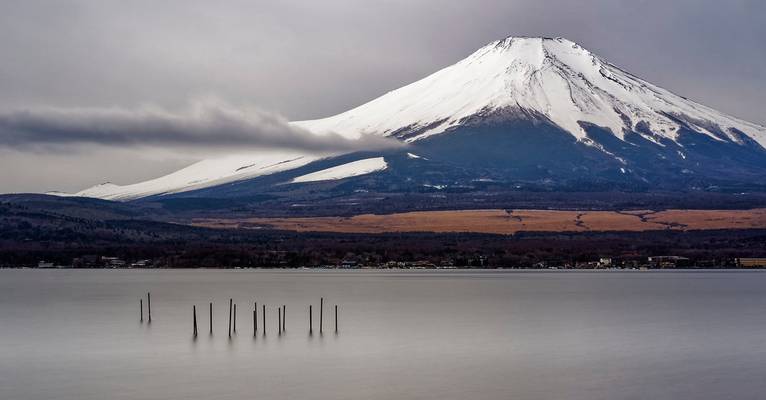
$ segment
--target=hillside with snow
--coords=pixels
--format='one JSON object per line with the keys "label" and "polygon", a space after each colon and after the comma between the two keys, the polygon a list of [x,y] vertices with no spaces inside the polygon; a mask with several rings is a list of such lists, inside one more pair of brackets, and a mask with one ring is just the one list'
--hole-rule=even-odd
{"label": "hillside with snow", "polygon": [[208,159],[158,179],[124,186],[104,184],[76,193],[81,196],[126,200],[153,196],[203,193],[207,196],[221,195],[210,188],[225,187],[227,195],[283,190],[283,184],[331,181],[352,181],[361,176],[378,177],[375,190],[399,191],[457,187],[461,190],[478,190],[476,182],[491,182],[501,188],[541,187],[591,190],[595,188],[638,190],[681,188],[691,190],[717,190],[721,188],[766,188],[766,128],[711,109],[645,81],[613,65],[579,45],[563,38],[509,38],[488,44],[462,60],[416,82],[393,91],[349,111],[323,119],[292,122],[296,126],[317,134],[336,133],[352,139],[367,134],[394,137],[411,145],[403,150],[356,156],[347,154],[309,154],[269,151]]}
{"label": "hillside with snow", "polygon": [[155,179],[130,185],[121,186],[110,183],[101,184],[78,192],[78,196],[101,198],[111,200],[128,200],[155,195],[166,195],[219,185],[235,181],[248,179],[296,168],[307,164],[320,158],[320,156],[289,152],[262,152],[242,155],[234,155],[215,158],[201,161],[175,172]]}
{"label": "hillside with snow", "polygon": [[314,172],[294,178],[290,183],[301,183],[343,179],[358,176],[364,175],[384,170],[388,167],[383,157],[374,158],[359,160]]}

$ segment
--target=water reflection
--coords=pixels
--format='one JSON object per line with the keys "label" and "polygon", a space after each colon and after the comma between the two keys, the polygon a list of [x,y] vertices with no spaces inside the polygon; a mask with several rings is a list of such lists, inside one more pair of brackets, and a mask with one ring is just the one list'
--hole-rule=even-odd
{"label": "water reflection", "polygon": [[[194,271],[1,271],[0,285],[0,399],[207,399],[211,398],[418,399],[610,399],[633,398],[672,399],[760,398],[766,387],[761,375],[766,363],[766,292],[766,273],[521,273],[465,272],[441,273]],[[251,312],[239,314],[239,331],[228,338],[228,298],[237,299],[242,304],[279,304],[297,312],[286,313],[284,324],[292,329],[278,334],[276,306],[260,317],[269,323],[254,334]],[[213,302],[215,334],[209,332],[210,317],[198,314],[198,336],[193,338],[189,308]],[[151,288],[153,321],[135,324],[140,317],[135,302]],[[327,304],[321,333],[316,306],[312,331],[307,323],[308,304],[318,305],[321,297]],[[334,305],[339,303],[338,328],[335,332]]]}

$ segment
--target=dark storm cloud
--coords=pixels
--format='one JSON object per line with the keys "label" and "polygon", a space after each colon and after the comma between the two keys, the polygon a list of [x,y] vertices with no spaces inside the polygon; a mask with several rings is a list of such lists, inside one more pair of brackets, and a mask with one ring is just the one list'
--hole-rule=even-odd
{"label": "dark storm cloud", "polygon": [[367,135],[353,140],[333,133],[318,135],[290,125],[286,119],[276,114],[255,109],[240,110],[218,102],[205,101],[196,104],[183,113],[175,113],[157,108],[145,108],[137,110],[111,109],[38,109],[0,113],[0,145],[19,150],[29,149],[59,151],[75,145],[93,145],[118,147],[122,149],[132,146],[158,146],[182,149],[194,148],[215,149],[290,149],[321,153],[363,150],[378,150],[403,146],[402,142],[392,139]]}

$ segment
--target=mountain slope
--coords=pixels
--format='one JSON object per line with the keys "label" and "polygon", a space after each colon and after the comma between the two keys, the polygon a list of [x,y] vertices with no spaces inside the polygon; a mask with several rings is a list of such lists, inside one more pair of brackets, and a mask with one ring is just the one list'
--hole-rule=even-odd
{"label": "mountain slope", "polygon": [[[334,132],[352,138],[365,134],[389,136],[408,142],[412,146],[397,152],[356,155],[265,152],[208,159],[156,180],[126,186],[102,185],[82,191],[78,195],[125,200],[157,195],[236,196],[265,192],[289,192],[302,185],[332,185],[350,190],[415,191],[425,188],[484,190],[488,182],[506,191],[526,187],[568,190],[610,189],[625,190],[677,189],[690,190],[766,190],[766,128],[727,115],[657,87],[609,63],[575,43],[562,38],[509,38],[486,45],[466,58],[427,77],[346,112],[327,118],[292,123],[315,133]],[[300,179],[347,163],[339,182]],[[382,157],[385,168],[368,168],[359,160]],[[405,154],[416,153],[420,159]]]}
{"label": "mountain slope", "polygon": [[162,194],[165,195],[225,184],[229,182],[254,178],[300,167],[316,160],[322,156],[305,154],[297,152],[262,152],[255,153],[225,156],[201,161],[168,175],[151,180],[130,185],[121,186],[110,183],[100,184],[77,193],[78,196],[102,198],[112,200],[127,200]]}
{"label": "mountain slope", "polygon": [[645,130],[642,125],[656,136],[677,140],[678,130],[687,125],[717,140],[741,141],[743,133],[766,146],[766,128],[737,119],[698,104],[644,81],[610,64],[573,42],[562,38],[508,38],[485,46],[461,61],[412,84],[388,93],[355,109],[325,119],[295,122],[299,126],[315,131],[330,131],[352,136],[363,132],[401,137],[410,142],[443,132],[461,123],[465,118],[497,109],[512,108],[541,115],[579,139],[587,139],[580,121],[610,129],[615,136],[622,138],[625,131]]}

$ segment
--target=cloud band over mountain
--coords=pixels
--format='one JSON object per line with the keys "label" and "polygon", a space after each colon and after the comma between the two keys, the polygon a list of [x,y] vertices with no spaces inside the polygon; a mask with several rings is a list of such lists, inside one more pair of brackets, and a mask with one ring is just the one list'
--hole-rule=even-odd
{"label": "cloud band over mountain", "polygon": [[45,151],[63,151],[75,145],[94,145],[123,148],[130,147],[155,147],[187,149],[203,148],[208,149],[288,149],[317,152],[380,150],[405,146],[399,141],[372,135],[363,135],[358,138],[350,138],[333,133],[318,135],[292,125],[283,117],[278,114],[251,108],[245,110],[232,107],[220,102],[204,101],[194,103],[184,112],[174,112],[154,107],[146,107],[133,110],[117,108],[84,108],[80,109],[44,108],[0,112],[0,146],[18,150]]}

